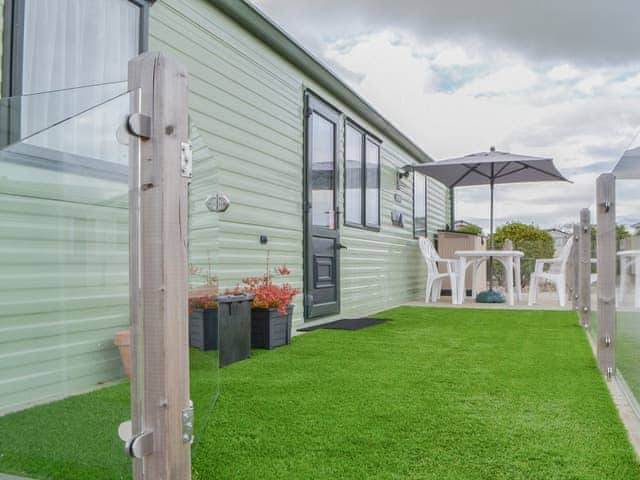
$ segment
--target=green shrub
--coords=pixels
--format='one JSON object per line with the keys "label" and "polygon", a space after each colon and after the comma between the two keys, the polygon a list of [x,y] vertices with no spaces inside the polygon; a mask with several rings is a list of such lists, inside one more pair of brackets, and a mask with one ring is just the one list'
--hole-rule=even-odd
{"label": "green shrub", "polygon": [[462,225],[456,228],[455,231],[458,232],[471,234],[480,235],[482,234],[482,227],[479,226],[474,224],[465,224],[467,225]]}
{"label": "green shrub", "polygon": [[[505,240],[510,239],[513,243],[514,249],[524,252],[524,258],[521,259],[521,278],[523,286],[528,284],[531,274],[535,268],[535,260],[541,258],[552,258],[554,255],[554,241],[550,233],[534,225],[529,225],[517,222],[511,222],[500,227],[495,231],[494,240],[496,249],[502,249],[504,244]],[[504,270],[499,262],[494,262],[494,270],[499,282],[504,276]]]}

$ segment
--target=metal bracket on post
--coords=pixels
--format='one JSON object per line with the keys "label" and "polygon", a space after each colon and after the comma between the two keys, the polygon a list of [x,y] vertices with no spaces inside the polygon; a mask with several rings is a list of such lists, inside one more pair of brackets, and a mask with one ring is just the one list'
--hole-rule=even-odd
{"label": "metal bracket on post", "polygon": [[125,453],[132,458],[136,458],[140,459],[153,453],[153,432],[149,431],[134,435],[132,433],[132,424],[131,419],[120,424],[118,431],[119,437],[124,443]]}
{"label": "metal bracket on post", "polygon": [[153,432],[144,432],[140,434],[132,437],[125,443],[125,449],[130,457],[140,459],[153,453]]}
{"label": "metal bracket on post", "polygon": [[143,139],[147,139],[151,138],[151,118],[150,116],[138,113],[134,113],[128,116],[127,126],[130,133],[134,135]]}

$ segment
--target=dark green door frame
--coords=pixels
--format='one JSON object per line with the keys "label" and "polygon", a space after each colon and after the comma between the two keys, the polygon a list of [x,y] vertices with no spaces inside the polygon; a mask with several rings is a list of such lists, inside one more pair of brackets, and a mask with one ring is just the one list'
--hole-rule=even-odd
{"label": "dark green door frame", "polygon": [[[340,117],[341,113],[309,92],[305,92],[304,122],[305,132],[304,163],[304,196],[303,200],[304,222],[304,290],[305,320],[340,313],[340,292],[339,263],[340,241],[338,210],[337,206],[338,166],[338,136]],[[331,142],[330,154],[332,158],[320,159],[314,157],[320,149],[318,145],[314,146],[314,132],[318,132],[318,141],[323,132],[326,136],[322,140]],[[314,203],[313,198],[314,190],[319,194]],[[320,195],[323,190],[326,195]]]}

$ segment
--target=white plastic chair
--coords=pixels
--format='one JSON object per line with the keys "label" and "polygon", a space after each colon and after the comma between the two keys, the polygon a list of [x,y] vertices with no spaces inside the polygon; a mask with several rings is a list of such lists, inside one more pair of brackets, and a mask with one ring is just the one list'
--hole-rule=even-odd
{"label": "white plastic chair", "polygon": [[[540,280],[550,281],[555,284],[558,295],[560,307],[566,306],[566,274],[567,266],[573,244],[573,236],[570,236],[561,251],[559,256],[551,259],[537,259],[535,265],[535,269],[530,278],[529,295],[528,305],[531,306],[537,302],[537,296],[538,284]],[[545,272],[543,267],[548,263],[550,266],[549,270]]]}
{"label": "white plastic chair", "polygon": [[[438,254],[432,243],[428,238],[423,237],[419,239],[419,246],[423,257],[427,267],[427,274],[425,294],[425,303],[429,303],[429,301],[435,302],[440,298],[442,289],[442,281],[448,277],[450,282],[452,303],[457,303],[457,276],[455,269],[456,261],[449,259],[442,259]],[[438,263],[446,265],[446,272],[440,272],[438,268]]]}

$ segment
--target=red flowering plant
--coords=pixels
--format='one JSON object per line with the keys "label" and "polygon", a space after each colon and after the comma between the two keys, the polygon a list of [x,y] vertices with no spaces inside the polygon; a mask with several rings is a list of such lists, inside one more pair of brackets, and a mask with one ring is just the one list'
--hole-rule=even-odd
{"label": "red flowering plant", "polygon": [[292,303],[293,298],[300,293],[299,289],[294,287],[288,283],[273,284],[273,274],[283,277],[291,274],[290,270],[284,265],[275,268],[272,273],[269,267],[269,260],[267,255],[267,268],[265,274],[261,276],[243,278],[244,288],[238,287],[233,291],[227,293],[237,293],[242,292],[255,295],[251,306],[255,308],[268,309],[276,307],[281,314],[286,314],[288,306]]}

